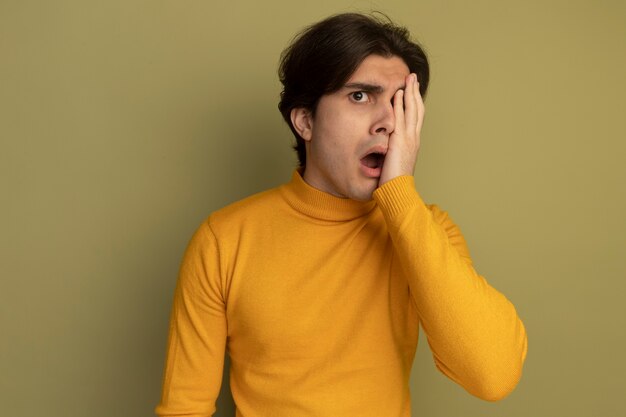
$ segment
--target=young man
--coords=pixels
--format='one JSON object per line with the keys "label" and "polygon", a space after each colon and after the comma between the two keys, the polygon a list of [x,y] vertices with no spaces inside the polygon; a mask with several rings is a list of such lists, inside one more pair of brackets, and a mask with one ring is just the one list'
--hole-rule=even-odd
{"label": "young man", "polygon": [[434,204],[425,204],[414,186],[413,173],[418,153],[428,78],[428,62],[420,46],[409,41],[406,30],[361,14],[345,14],[332,17],[307,28],[283,54],[280,71],[283,90],[279,107],[296,138],[300,165],[289,183],[248,198],[212,213],[195,233],[184,256],[173,305],[162,399],[156,410],[160,416],[211,416],[220,390],[225,350],[231,357],[231,389],[239,417],[270,416],[411,416],[409,378],[421,323],[438,369],[473,395],[488,401],[500,400],[512,391],[520,379],[527,350],[526,331],[511,302],[474,270],[464,238],[447,213]]}

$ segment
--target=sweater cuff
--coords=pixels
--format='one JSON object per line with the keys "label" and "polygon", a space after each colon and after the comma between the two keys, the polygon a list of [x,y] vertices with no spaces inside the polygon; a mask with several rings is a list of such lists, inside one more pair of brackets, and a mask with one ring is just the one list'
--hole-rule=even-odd
{"label": "sweater cuff", "polygon": [[420,204],[421,199],[414,185],[414,176],[403,175],[395,178],[387,182],[375,190],[373,194],[373,198],[386,216],[392,218],[409,208]]}

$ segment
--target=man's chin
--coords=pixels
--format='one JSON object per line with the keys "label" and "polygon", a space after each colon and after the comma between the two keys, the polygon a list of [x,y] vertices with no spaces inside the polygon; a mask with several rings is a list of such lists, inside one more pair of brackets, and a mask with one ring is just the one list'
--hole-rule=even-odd
{"label": "man's chin", "polygon": [[351,197],[352,199],[357,201],[366,202],[371,201],[373,197],[373,192],[376,190],[377,186],[377,182],[376,184],[369,187],[365,187],[361,189],[355,191]]}

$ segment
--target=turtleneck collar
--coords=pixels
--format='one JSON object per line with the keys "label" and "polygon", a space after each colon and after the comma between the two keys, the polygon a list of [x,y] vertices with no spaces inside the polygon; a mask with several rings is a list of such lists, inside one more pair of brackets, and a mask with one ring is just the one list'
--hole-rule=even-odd
{"label": "turtleneck collar", "polygon": [[369,213],[376,205],[374,200],[364,202],[346,198],[341,198],[314,188],[304,181],[301,174],[302,169],[298,169],[293,172],[292,177],[290,182],[281,186],[280,188],[289,205],[298,211],[306,215],[320,220],[337,221],[346,221],[355,219]]}

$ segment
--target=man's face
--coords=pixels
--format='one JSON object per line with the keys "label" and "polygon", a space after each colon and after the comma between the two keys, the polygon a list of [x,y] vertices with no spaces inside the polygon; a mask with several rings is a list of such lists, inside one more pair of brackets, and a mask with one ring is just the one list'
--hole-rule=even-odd
{"label": "man's face", "polygon": [[397,90],[404,88],[405,80],[409,73],[409,68],[401,58],[394,56],[388,58],[376,55],[369,55],[360,65],[341,89],[333,93],[322,96],[319,101],[315,117],[310,120],[310,130],[306,142],[306,166],[304,174],[305,181],[316,188],[339,197],[364,201],[371,200],[373,191],[377,188],[390,135],[394,131],[395,121],[392,100]]}

